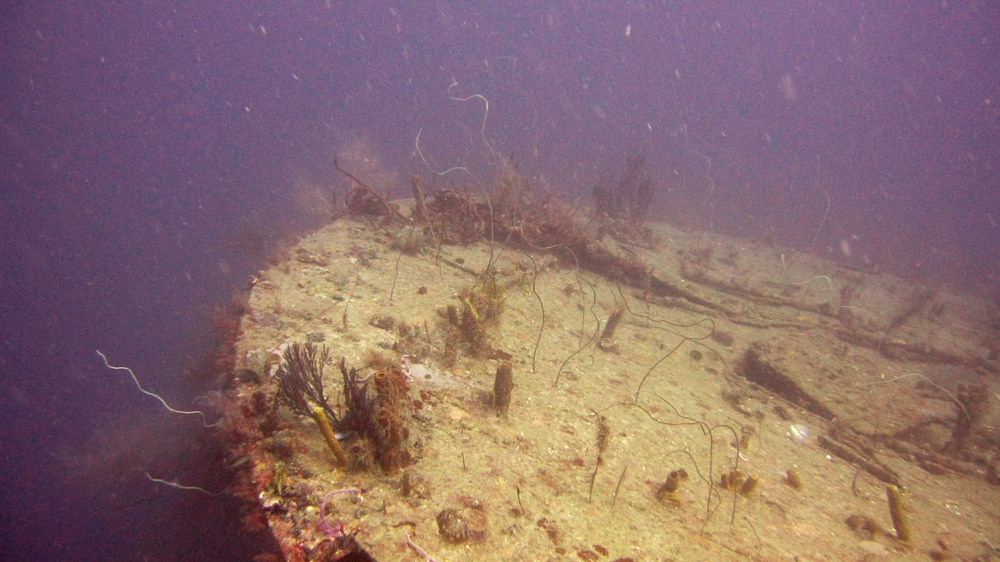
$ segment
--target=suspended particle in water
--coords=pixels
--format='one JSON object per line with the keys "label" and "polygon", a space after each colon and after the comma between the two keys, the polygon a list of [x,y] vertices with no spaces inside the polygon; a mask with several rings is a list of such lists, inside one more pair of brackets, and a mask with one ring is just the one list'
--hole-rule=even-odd
{"label": "suspended particle in water", "polygon": [[850,258],[852,254],[852,250],[849,242],[846,238],[839,241],[839,248],[842,254],[846,258]]}

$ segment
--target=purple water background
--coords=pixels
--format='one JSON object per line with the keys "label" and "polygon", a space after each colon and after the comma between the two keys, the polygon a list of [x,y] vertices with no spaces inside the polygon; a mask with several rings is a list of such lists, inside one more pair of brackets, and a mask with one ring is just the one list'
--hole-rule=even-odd
{"label": "purple water background", "polygon": [[[146,385],[182,408],[194,407],[199,384],[185,375],[212,344],[205,317],[261,266],[275,242],[319,225],[310,197],[341,183],[331,159],[344,151],[378,158],[397,195],[405,195],[410,173],[430,175],[414,146],[419,131],[422,155],[437,169],[461,165],[488,179],[497,154],[512,155],[523,175],[569,199],[586,198],[596,178],[641,151],[658,188],[653,213],[673,222],[753,238],[996,298],[1000,268],[1000,131],[1000,5],[993,2],[832,3],[761,1],[650,3],[520,2],[185,2],[6,1],[0,9],[0,276],[0,364],[4,470],[0,472],[0,557],[6,560],[73,559],[161,560],[244,557],[239,509],[221,500],[163,488],[144,479],[145,471],[218,490],[225,485],[224,467],[197,421],[167,416],[122,373],[104,369],[94,350],[103,349],[113,363],[133,366]],[[467,176],[451,175],[440,185],[458,185]]]}

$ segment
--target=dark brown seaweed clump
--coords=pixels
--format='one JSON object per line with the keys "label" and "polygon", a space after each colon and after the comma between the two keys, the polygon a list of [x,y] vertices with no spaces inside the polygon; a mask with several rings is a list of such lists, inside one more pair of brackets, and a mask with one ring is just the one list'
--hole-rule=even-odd
{"label": "dark brown seaweed clump", "polygon": [[344,393],[348,412],[338,426],[341,430],[358,432],[359,438],[367,441],[373,450],[374,458],[387,473],[409,465],[413,459],[404,444],[409,435],[405,422],[405,414],[412,403],[409,397],[409,385],[399,366],[377,372],[371,377],[375,392],[373,396],[369,394],[369,380],[360,381],[355,368],[348,369],[342,358],[340,367],[344,380]]}
{"label": "dark brown seaweed clump", "polygon": [[[502,241],[526,250],[549,251],[570,263],[636,287],[657,287],[658,280],[654,279],[648,266],[634,254],[600,241],[609,230],[614,234],[618,225],[628,233],[626,237],[632,240],[653,195],[652,183],[645,172],[642,156],[628,160],[625,173],[614,184],[606,197],[599,187],[595,197],[596,215],[603,221],[610,221],[615,224],[594,229],[575,217],[575,209],[551,193],[537,191],[522,179],[515,166],[508,160],[503,163],[489,198],[478,202],[471,194],[472,188],[432,190],[417,177],[413,178],[415,208],[409,221],[422,229],[423,236],[437,244],[471,244],[488,235],[491,243]],[[467,323],[463,320],[463,337],[480,357],[490,358],[495,350],[487,345],[480,349],[479,323],[491,322],[489,306],[481,308],[469,300],[466,313],[475,312],[481,322]],[[383,219],[378,228],[384,227],[395,215],[370,189],[360,185],[356,189],[366,204],[349,205],[349,209],[373,207],[370,211],[351,211],[356,215],[360,214]],[[502,301],[496,298],[494,303],[502,306]],[[491,261],[485,273],[494,265]]]}

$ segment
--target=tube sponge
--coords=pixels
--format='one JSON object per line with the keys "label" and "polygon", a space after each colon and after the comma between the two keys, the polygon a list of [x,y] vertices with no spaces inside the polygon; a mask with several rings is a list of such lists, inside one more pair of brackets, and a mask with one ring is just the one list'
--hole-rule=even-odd
{"label": "tube sponge", "polygon": [[886,490],[890,514],[896,533],[897,539],[903,543],[911,543],[911,537],[906,516],[902,504],[902,500],[900,491],[898,487],[888,483]]}
{"label": "tube sponge", "polygon": [[346,456],[339,442],[336,438],[334,431],[325,413],[324,408],[317,407],[312,410],[312,416],[317,426],[324,437],[329,447],[336,457],[338,466],[345,466],[347,462]]}

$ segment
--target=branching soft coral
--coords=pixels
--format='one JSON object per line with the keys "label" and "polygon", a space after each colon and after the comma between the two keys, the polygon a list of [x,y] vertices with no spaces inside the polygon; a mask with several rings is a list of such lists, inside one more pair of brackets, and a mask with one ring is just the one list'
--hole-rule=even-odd
{"label": "branching soft coral", "polygon": [[326,398],[322,379],[324,366],[328,363],[329,355],[325,346],[319,350],[311,343],[302,344],[294,343],[284,351],[282,363],[276,375],[279,385],[277,399],[299,414],[312,416],[315,407],[322,408],[325,414],[335,424],[340,422],[339,417]]}

